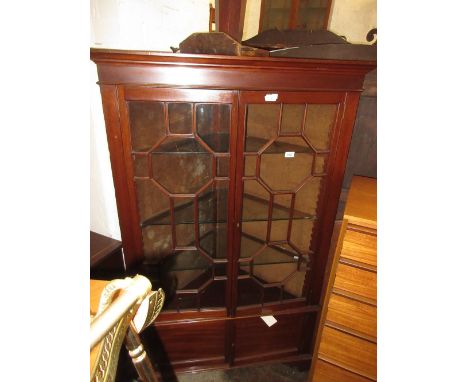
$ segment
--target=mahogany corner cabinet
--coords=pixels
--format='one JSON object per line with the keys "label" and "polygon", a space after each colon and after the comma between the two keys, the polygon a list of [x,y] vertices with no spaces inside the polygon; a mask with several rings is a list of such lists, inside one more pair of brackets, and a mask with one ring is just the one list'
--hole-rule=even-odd
{"label": "mahogany corner cabinet", "polygon": [[[155,288],[162,287],[166,293],[166,303],[154,327],[153,339],[159,341],[157,352],[175,371],[194,371],[212,368],[225,368],[263,362],[308,362],[312,357],[313,342],[322,301],[328,255],[353,126],[365,74],[376,67],[375,61],[354,61],[201,55],[91,49],[91,58],[97,66],[109,147],[125,261],[129,271],[147,276]],[[273,316],[277,322],[268,327],[263,316]]]}

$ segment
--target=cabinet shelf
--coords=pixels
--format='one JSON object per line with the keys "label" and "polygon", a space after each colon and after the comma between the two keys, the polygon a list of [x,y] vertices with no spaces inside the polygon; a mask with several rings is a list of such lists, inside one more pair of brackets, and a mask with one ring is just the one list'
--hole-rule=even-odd
{"label": "cabinet shelf", "polygon": [[[260,255],[255,256],[253,260],[254,266],[290,263],[295,263],[299,260],[300,256],[299,254],[286,244],[269,244],[262,252]],[[267,243],[265,241],[246,233],[242,233],[241,246],[241,254],[249,254],[244,259],[248,258],[260,249],[260,248]],[[239,264],[243,264],[241,260]],[[245,262],[246,266],[249,263]]]}
{"label": "cabinet shelf", "polygon": [[[212,155],[207,149],[206,149],[195,139],[194,135],[190,136],[169,136],[155,149],[150,152],[150,154],[157,155],[165,154],[163,155],[200,154]],[[221,153],[227,153],[229,150],[229,134],[223,133],[217,133],[215,134],[204,134],[199,137],[214,151]],[[132,154],[141,154],[141,152],[133,151]]]}
{"label": "cabinet shelf", "polygon": [[[248,194],[244,194],[244,212],[242,222],[264,221],[268,221],[268,209],[269,201],[253,195]],[[199,224],[225,224],[228,220],[221,218],[210,218],[209,215],[213,212],[214,192],[209,192],[199,198]],[[187,202],[174,208],[175,225],[184,224],[194,224],[194,207],[193,202]],[[141,227],[153,225],[170,225],[170,211],[166,210],[145,220],[141,223]],[[271,221],[290,220],[289,208],[274,203]],[[298,210],[294,210],[291,220],[315,220],[315,216]],[[218,204],[218,216],[226,216],[226,211]],[[226,192],[222,192],[221,200],[226,200],[227,197]]]}
{"label": "cabinet shelf", "polygon": [[[283,154],[288,151],[292,151],[296,153],[303,153],[312,154],[313,150],[305,143],[302,145],[286,142],[279,140],[275,140],[262,154]],[[269,141],[269,140],[262,138],[252,136],[246,138],[245,147],[244,152],[249,153],[256,152],[265,146]],[[301,139],[297,137],[280,137],[276,139],[297,139]]]}

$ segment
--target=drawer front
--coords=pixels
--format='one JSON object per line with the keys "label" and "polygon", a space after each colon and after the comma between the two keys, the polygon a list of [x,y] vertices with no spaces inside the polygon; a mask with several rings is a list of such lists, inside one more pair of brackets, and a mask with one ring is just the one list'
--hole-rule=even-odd
{"label": "drawer front", "polygon": [[348,229],[345,235],[341,252],[341,257],[368,264],[373,266],[377,266],[377,237],[370,233],[366,233]]}
{"label": "drawer front", "polygon": [[351,266],[339,263],[337,268],[334,287],[368,298],[376,300],[377,298],[377,283],[376,285],[377,274],[373,272],[361,269]]}
{"label": "drawer front", "polygon": [[155,346],[154,355],[163,357],[159,362],[170,364],[177,369],[189,366],[194,366],[208,362],[220,364],[225,363],[226,320],[218,320],[216,321],[194,322],[189,323],[185,322],[181,323],[160,324],[156,323],[155,330],[148,329],[143,332],[143,336],[149,344]]}
{"label": "drawer front", "polygon": [[354,300],[341,296],[336,295],[332,293],[330,297],[326,319],[327,320],[373,337],[377,337],[377,329],[376,320],[377,308],[373,306]]}
{"label": "drawer front", "polygon": [[312,382],[369,382],[369,379],[361,376],[324,361],[318,359],[315,366]]}
{"label": "drawer front", "polygon": [[325,359],[337,364],[349,370],[376,380],[376,355],[377,351],[376,344],[350,335],[326,326],[324,326],[319,351],[319,358]]}
{"label": "drawer front", "polygon": [[277,322],[270,327],[259,317],[238,318],[234,320],[235,330],[235,337],[234,341],[235,347],[235,364],[239,364],[246,360],[255,360],[268,359],[273,353],[277,356],[298,354],[301,341],[303,337],[302,329],[304,321],[312,317],[310,315],[315,317],[315,313],[301,313],[299,314],[289,314],[275,315]]}

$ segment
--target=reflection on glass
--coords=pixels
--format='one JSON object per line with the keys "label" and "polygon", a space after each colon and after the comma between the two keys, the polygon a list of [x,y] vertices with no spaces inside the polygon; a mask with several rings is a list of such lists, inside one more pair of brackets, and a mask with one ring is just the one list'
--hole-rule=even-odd
{"label": "reflection on glass", "polygon": [[132,150],[135,151],[148,151],[157,142],[165,136],[164,121],[164,108],[162,103],[158,102],[148,102],[132,101],[128,103]]}
{"label": "reflection on glass", "polygon": [[185,152],[181,153],[173,152],[153,152],[152,158],[153,178],[170,192],[176,194],[192,194],[196,192],[209,182],[213,176],[213,165],[212,156],[203,149],[199,143],[192,139],[191,146],[199,152]]}
{"label": "reflection on glass", "polygon": [[199,233],[200,246],[205,252],[213,258],[226,258],[227,252],[227,223],[211,223],[209,224],[200,224],[199,227],[200,235]]}
{"label": "reflection on glass", "polygon": [[196,107],[196,119],[197,133],[212,150],[216,152],[229,152],[230,111],[230,105],[224,104],[198,104]]}
{"label": "reflection on glass", "polygon": [[158,262],[163,258],[171,254],[173,246],[172,239],[172,233],[171,226],[167,225],[159,225],[155,226],[147,226],[142,229],[143,243],[143,250],[145,255],[145,259],[150,262]]}
{"label": "reflection on glass", "polygon": [[169,130],[171,134],[190,134],[192,131],[192,104],[188,103],[168,103]]}

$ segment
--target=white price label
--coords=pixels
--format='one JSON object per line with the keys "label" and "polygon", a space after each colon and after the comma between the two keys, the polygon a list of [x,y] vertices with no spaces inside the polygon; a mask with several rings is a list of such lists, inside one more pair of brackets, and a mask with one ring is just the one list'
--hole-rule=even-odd
{"label": "white price label", "polygon": [[261,319],[270,327],[274,325],[277,321],[274,317],[275,316],[269,315],[271,316],[261,316]]}
{"label": "white price label", "polygon": [[287,158],[293,158],[295,156],[295,152],[285,152],[285,155],[283,155]]}
{"label": "white price label", "polygon": [[278,94],[274,93],[272,94],[266,94],[265,97],[265,101],[268,102],[275,102],[278,98]]}

